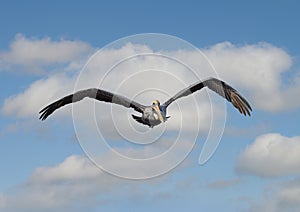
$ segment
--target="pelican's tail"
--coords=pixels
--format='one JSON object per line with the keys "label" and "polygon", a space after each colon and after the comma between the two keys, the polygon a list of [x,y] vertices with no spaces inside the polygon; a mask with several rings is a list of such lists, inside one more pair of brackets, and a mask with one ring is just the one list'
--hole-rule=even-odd
{"label": "pelican's tail", "polygon": [[148,126],[151,127],[151,124],[150,123],[145,121],[146,120],[141,117],[137,116],[136,116],[132,114],[133,119],[134,119],[138,122]]}

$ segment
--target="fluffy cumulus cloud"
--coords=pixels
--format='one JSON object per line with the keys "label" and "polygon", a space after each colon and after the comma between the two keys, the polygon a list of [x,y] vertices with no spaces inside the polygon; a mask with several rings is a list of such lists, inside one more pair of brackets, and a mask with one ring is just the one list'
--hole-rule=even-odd
{"label": "fluffy cumulus cloud", "polygon": [[[32,64],[49,64],[56,68],[55,64],[63,63],[59,72],[52,72],[46,77],[33,82],[27,89],[20,93],[6,98],[1,109],[2,114],[22,118],[34,117],[37,121],[39,111],[48,104],[77,90],[93,87],[99,87],[125,96],[146,105],[151,104],[152,99],[158,99],[162,102],[182,89],[197,81],[211,76],[220,77],[242,93],[250,102],[254,110],[278,111],[297,107],[300,103],[299,99],[293,98],[300,87],[300,80],[296,77],[287,84],[288,79],[283,77],[289,70],[292,64],[291,56],[282,49],[266,43],[239,46],[226,42],[218,44],[202,50],[209,60],[198,51],[187,49],[158,51],[144,44],[130,43],[122,43],[124,45],[108,47],[96,53],[82,71],[78,66],[77,71],[69,72],[70,66],[82,55],[87,56],[92,48],[88,44],[78,41],[53,41],[49,38],[39,39],[29,39],[19,34],[12,44],[9,51],[1,53],[1,59],[14,64],[26,66]],[[223,99],[206,89],[193,95],[177,101],[168,107],[168,113],[171,117],[166,124],[168,133],[177,132],[179,128],[185,139],[190,132],[201,132],[201,136],[206,136],[211,125],[202,123],[210,123],[214,117],[213,127],[219,124],[215,129],[222,129],[226,112]],[[75,118],[82,124],[95,126],[94,117],[101,128],[104,137],[116,140],[135,137],[138,142],[142,136],[155,135],[155,130],[163,126],[158,127],[148,135],[143,134],[145,127],[132,120],[130,114],[134,112],[123,107],[103,103],[84,100],[79,103],[74,104]],[[56,111],[47,121],[54,118],[59,120],[61,116],[71,117],[71,106],[66,106]],[[24,45],[29,50],[30,54],[25,54],[23,50]],[[228,110],[237,112],[232,106],[228,104]],[[240,164],[238,170],[245,172],[249,169],[242,169]],[[246,157],[239,161],[248,161]],[[118,136],[123,133],[128,133],[124,136]],[[60,52],[57,56],[56,52]]]}
{"label": "fluffy cumulus cloud", "polygon": [[[69,75],[68,68],[80,55],[89,52],[90,46],[86,43],[75,41],[52,41],[48,38],[42,39],[28,39],[19,34],[11,45],[10,51],[0,53],[2,60],[26,66],[42,63],[53,64],[63,62],[67,63],[61,69],[59,74],[54,73],[47,78],[32,83],[24,92],[7,98],[1,110],[4,114],[22,117],[35,116],[36,112],[47,103],[72,92],[79,75],[81,80],[77,88],[99,87],[118,92],[130,98],[134,97],[148,105],[155,95],[162,100],[166,99],[188,85],[200,79],[216,75],[211,67],[204,57],[199,58],[199,52],[184,50],[169,52],[155,52],[149,46],[134,44],[128,44],[118,48],[104,50],[97,54],[89,65],[84,73]],[[284,74],[289,71],[292,63],[291,57],[283,49],[264,43],[252,45],[236,46],[228,42],[224,42],[203,50],[215,68],[218,76],[232,85],[243,93],[251,103],[254,110],[261,109],[269,111],[279,111],[294,108],[300,106],[300,101],[294,97],[300,89],[300,78],[295,76],[292,80],[283,78]],[[191,67],[195,71],[195,75],[181,64],[167,59],[147,56],[124,60],[126,57],[146,52],[150,54],[156,53],[170,55]],[[210,106],[207,96],[203,93],[196,95],[197,102],[201,101],[201,114],[206,121],[209,120]],[[191,108],[182,109],[188,114]],[[154,70],[159,71],[154,74],[149,72]],[[194,101],[191,97],[184,101]],[[175,113],[172,118],[177,117]]]}
{"label": "fluffy cumulus cloud", "polygon": [[10,45],[8,50],[4,51],[0,51],[0,60],[1,70],[12,70],[17,69],[18,71],[36,74],[43,72],[43,69],[49,66],[53,67],[62,64],[71,63],[72,61],[81,59],[84,55],[85,58],[92,50],[91,46],[85,42],[79,41],[62,40],[56,41],[50,40],[52,39],[48,37],[40,39],[34,38],[28,38],[21,34],[17,34],[15,39]]}
{"label": "fluffy cumulus cloud", "polygon": [[262,177],[271,177],[287,175],[300,174],[300,136],[290,137],[286,137],[279,134],[265,134],[257,137],[253,144],[250,145],[241,155],[237,163],[236,168],[237,172],[245,174],[256,175]]}
{"label": "fluffy cumulus cloud", "polygon": [[67,158],[61,163],[55,166],[49,167],[43,167],[37,168],[27,181],[12,191],[0,196],[0,209],[7,211],[14,211],[18,210],[27,211],[54,210],[59,208],[62,209],[67,206],[74,209],[78,208],[82,204],[92,205],[96,203],[99,203],[96,196],[93,196],[100,190],[104,193],[110,191],[113,187],[118,186],[118,184],[121,180],[110,176],[99,169],[85,157],[74,155]]}
{"label": "fluffy cumulus cloud", "polygon": [[[39,80],[31,84],[24,92],[6,99],[1,110],[4,115],[13,115],[19,117],[37,117],[37,112],[47,104],[72,92],[73,92],[76,83],[77,87],[75,90],[92,87],[100,87],[106,90],[112,91],[136,100],[148,106],[154,98],[154,96],[162,101],[167,100],[170,96],[194,82],[198,79],[193,78],[191,73],[188,74],[184,73],[187,69],[181,65],[170,60],[166,61],[164,57],[151,56],[145,57],[141,56],[124,62],[117,66],[109,72],[108,71],[113,65],[130,55],[134,55],[146,52],[152,54],[153,52],[149,47],[142,45],[127,44],[121,48],[105,50],[95,55],[93,60],[86,67],[83,73],[69,75],[63,68],[61,73],[57,73],[47,78]],[[185,114],[185,118],[195,118],[194,114],[197,109],[195,106],[195,99],[191,97],[177,104],[173,104],[170,108],[170,114],[173,120],[169,126],[175,128],[181,120],[181,112]],[[202,113],[198,113],[200,117],[203,123],[209,122],[211,114],[211,105],[205,91],[195,97],[197,102],[202,102],[200,106]],[[103,113],[109,114],[111,109],[107,104],[97,104]],[[82,113],[83,118],[86,111],[84,102],[78,114]],[[63,111],[70,111],[67,106],[57,114],[63,114]],[[130,115],[124,112],[124,108],[115,109],[120,110],[127,116]],[[206,130],[207,126],[202,124],[202,129]],[[123,117],[121,120],[129,121]]]}
{"label": "fluffy cumulus cloud", "polygon": [[[37,111],[41,110],[41,107],[47,104],[51,98],[51,101],[58,97],[61,93],[68,94],[65,92],[71,92],[72,88],[70,86],[70,79],[63,74],[58,74],[47,79],[43,79],[36,81],[29,86],[23,93],[18,94],[18,96],[11,96],[5,100],[2,109],[2,113],[6,115],[15,115],[19,117],[37,116]],[[65,85],[64,89],[61,88]],[[46,98],[42,97],[46,95]]]}
{"label": "fluffy cumulus cloud", "polygon": [[[203,53],[208,57],[215,71],[205,57],[199,57],[199,52],[189,50],[157,51],[146,45],[128,43],[118,48],[105,49],[97,53],[81,73],[83,58],[87,58],[93,49],[90,45],[81,41],[72,41],[64,40],[54,41],[49,38],[38,39],[17,35],[7,51],[0,51],[0,63],[1,69],[11,70],[24,68],[28,73],[39,73],[45,69],[52,71],[48,76],[35,81],[22,92],[6,98],[1,108],[1,114],[23,118],[38,118],[38,111],[48,104],[76,90],[92,87],[99,87],[125,96],[146,105],[156,98],[163,101],[194,82],[212,76],[220,77],[241,92],[250,102],[254,110],[279,111],[299,107],[300,101],[295,97],[300,88],[300,79],[296,73],[291,73],[292,59],[284,50],[266,43],[239,46],[226,42],[202,49]],[[0,194],[0,208],[6,211],[22,209],[32,211],[63,209],[71,205],[76,209],[83,204],[91,205],[105,202],[107,196],[117,188],[118,192],[122,191],[130,193],[125,189],[132,188],[133,182],[117,179],[98,169],[84,156],[71,156],[56,166],[37,168],[24,183],[11,191]],[[183,136],[181,149],[189,150],[191,146],[190,131],[207,132],[210,122],[212,118],[212,109],[210,98],[215,103],[214,116],[220,120],[225,113],[223,100],[216,95],[203,91],[170,105],[168,113],[171,117],[167,124],[168,142],[156,142],[158,146],[150,145],[142,149],[132,149],[119,143],[114,143],[115,150],[129,157],[138,158],[152,157],[169,149],[172,145],[173,134],[180,129]],[[299,174],[300,166],[300,137],[286,137],[279,134],[266,134],[258,137],[241,155],[237,162],[236,169],[239,173],[268,177]],[[148,141],[159,135],[162,126],[152,129],[151,133],[130,118],[130,114],[134,112],[125,108],[97,102],[95,108],[92,100],[79,102],[73,108],[76,113],[75,119],[88,128],[94,120],[88,116],[91,110],[106,139],[115,141],[122,140],[120,136],[129,140]],[[283,208],[289,206],[297,206],[300,184],[296,181],[276,189],[274,200],[265,205],[256,205],[260,208]],[[208,184],[208,188],[226,188],[240,183],[240,179],[214,181]],[[108,156],[109,165],[134,174],[131,164],[117,162]],[[57,111],[48,120],[59,119],[63,116],[71,117],[71,108],[67,106]],[[163,167],[168,160],[154,164],[154,167]],[[139,173],[143,171],[149,176],[149,170],[144,170],[142,166],[138,169]],[[161,56],[166,54],[178,61]],[[228,103],[228,110],[236,110]],[[77,70],[70,73],[70,68]],[[291,80],[285,74],[293,77]]]}
{"label": "fluffy cumulus cloud", "polygon": [[[70,65],[76,61],[76,55],[84,54],[86,49],[90,49],[89,45],[83,43],[79,45],[77,41],[60,41],[54,42],[49,39],[29,40],[21,36],[11,46],[11,50],[18,40],[40,49],[41,43],[49,45],[49,48],[44,48],[44,63],[51,63],[60,62],[55,56],[47,58],[46,54],[53,55],[52,46],[66,44],[71,45],[81,46],[78,50],[70,48],[71,50],[67,57],[62,57],[66,63],[59,73],[55,72],[45,78],[35,81],[21,93],[6,98],[1,109],[2,114],[24,118],[33,117],[37,120],[39,111],[48,104],[77,90],[93,87],[99,87],[125,96],[146,105],[151,104],[152,99],[158,99],[162,102],[182,89],[197,81],[211,76],[220,77],[241,92],[250,102],[254,110],[278,111],[298,107],[300,102],[294,95],[300,86],[297,76],[288,86],[282,77],[290,68],[292,64],[291,57],[283,49],[264,43],[251,45],[237,46],[227,42],[221,43],[202,50],[205,55],[209,58],[210,62],[199,51],[184,49],[168,51],[156,50],[144,44],[130,43],[103,49],[95,54],[81,72],[81,67],[74,72],[69,72]],[[211,125],[202,123],[212,123],[217,132],[210,133],[219,139],[218,135],[221,135],[226,113],[225,101],[206,89],[202,91],[171,104],[167,112],[171,117],[166,124],[167,128],[166,132],[177,132],[181,128],[181,135],[187,135],[191,132],[199,133],[206,138]],[[74,104],[73,111],[76,116],[77,123],[86,124],[90,130],[95,126],[94,118],[95,116],[105,138],[116,140],[127,138],[140,141],[140,136],[156,135],[153,133],[143,134],[145,127],[131,119],[130,114],[134,112],[123,107],[85,100],[79,103]],[[49,117],[49,121],[54,118],[59,119],[62,115],[71,117],[71,106],[65,106]],[[24,65],[34,63],[35,59],[23,57],[15,63]],[[227,104],[228,110],[237,112],[231,104]],[[13,58],[12,53],[4,53],[5,58]],[[214,143],[208,152],[212,152],[218,143]]]}
{"label": "fluffy cumulus cloud", "polygon": [[275,111],[286,110],[297,107],[299,106],[300,102],[293,97],[300,88],[300,80],[299,75],[295,74],[292,79],[284,80],[284,74],[288,72],[292,64],[292,57],[282,49],[267,43],[261,43],[252,45],[236,46],[228,42],[224,42],[216,45],[206,50],[205,53],[209,58],[216,69],[221,78],[225,79],[241,87],[251,95],[251,100],[255,108],[259,108],[269,111]]}
{"label": "fluffy cumulus cloud", "polygon": [[[5,211],[82,211],[82,208],[99,208],[108,203],[115,202],[119,195],[128,198],[135,198],[137,194],[141,202],[145,196],[146,199],[154,199],[163,195],[172,196],[169,190],[159,189],[155,191],[150,187],[145,188],[145,181],[135,181],[122,179],[111,175],[104,172],[95,166],[89,159],[84,156],[77,155],[73,155],[68,157],[62,162],[57,165],[37,168],[25,182],[4,193],[0,193],[0,210]],[[151,184],[154,186],[159,184],[166,179],[162,177],[147,181],[147,185]],[[125,169],[130,164],[121,164]],[[128,172],[133,171],[128,168]]]}
{"label": "fluffy cumulus cloud", "polygon": [[48,184],[65,181],[66,180],[77,181],[86,181],[94,178],[99,177],[99,175],[103,173],[98,169],[85,157],[77,155],[74,155],[67,158],[61,163],[56,166],[50,167],[41,167],[35,170],[35,171],[29,179],[29,183],[44,183]]}

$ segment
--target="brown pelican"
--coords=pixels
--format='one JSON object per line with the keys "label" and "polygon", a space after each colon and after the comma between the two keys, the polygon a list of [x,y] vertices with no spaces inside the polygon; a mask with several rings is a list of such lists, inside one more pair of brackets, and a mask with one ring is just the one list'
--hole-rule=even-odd
{"label": "brown pelican", "polygon": [[158,100],[154,100],[151,106],[145,106],[127,98],[107,91],[94,88],[79,91],[75,93],[62,98],[51,104],[42,109],[39,113],[41,113],[40,118],[42,120],[44,120],[57,109],[67,104],[73,103],[81,100],[86,97],[93,98],[100,101],[108,102],[118,104],[124,106],[128,108],[132,108],[138,112],[142,113],[142,116],[136,116],[132,114],[132,117],[138,122],[147,125],[151,128],[164,122],[170,117],[166,116],[167,112],[167,107],[174,101],[182,97],[186,96],[195,92],[203,88],[203,87],[207,87],[220,95],[225,98],[230,102],[238,109],[241,114],[248,115],[250,116],[250,111],[252,111],[250,104],[233,88],[224,82],[215,78],[210,78],[208,79],[194,84],[182,90],[162,104]]}

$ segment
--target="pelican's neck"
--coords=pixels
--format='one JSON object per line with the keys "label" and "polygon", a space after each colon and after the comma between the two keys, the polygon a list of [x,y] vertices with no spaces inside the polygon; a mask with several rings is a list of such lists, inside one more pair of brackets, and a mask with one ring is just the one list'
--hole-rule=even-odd
{"label": "pelican's neck", "polygon": [[162,122],[164,122],[164,119],[162,115],[161,109],[159,105],[160,104],[155,104],[155,105],[151,107],[154,109],[158,116],[158,119]]}

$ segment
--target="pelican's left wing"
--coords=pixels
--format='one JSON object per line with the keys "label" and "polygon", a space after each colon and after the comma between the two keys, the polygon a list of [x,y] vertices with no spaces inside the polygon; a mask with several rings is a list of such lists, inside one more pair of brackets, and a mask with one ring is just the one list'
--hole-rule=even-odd
{"label": "pelican's left wing", "polygon": [[245,98],[240,95],[236,90],[229,85],[222,81],[215,78],[211,78],[209,79],[202,81],[204,82],[199,82],[186,88],[182,90],[165,102],[162,106],[166,107],[174,101],[182,97],[186,96],[195,92],[207,86],[207,87],[220,95],[225,98],[230,102],[239,110],[239,112],[245,115],[249,115],[250,117],[250,111],[252,111],[252,109],[250,105]]}
{"label": "pelican's left wing", "polygon": [[132,108],[137,111],[143,113],[145,106],[138,103],[134,101],[132,101],[125,97],[115,94],[111,93],[107,91],[94,88],[83,90],[82,90],[75,93],[62,98],[51,104],[42,109],[39,113],[41,114],[40,117],[41,120],[44,120],[57,109],[67,104],[73,103],[81,100],[86,97],[93,98],[100,101],[108,102],[118,104],[124,106],[128,108]]}

